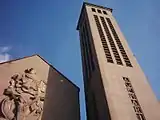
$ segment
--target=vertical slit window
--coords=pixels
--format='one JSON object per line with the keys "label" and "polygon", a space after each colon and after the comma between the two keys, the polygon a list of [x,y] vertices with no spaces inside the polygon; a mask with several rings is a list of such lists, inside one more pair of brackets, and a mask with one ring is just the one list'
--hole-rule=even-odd
{"label": "vertical slit window", "polygon": [[91,75],[91,69],[90,58],[90,54],[88,48],[87,42],[85,41],[87,41],[87,37],[85,29],[85,27],[84,25],[82,31],[83,29],[83,34],[84,38],[83,36],[84,39],[83,39],[85,51],[86,57],[85,61],[87,62],[87,66],[85,67],[87,67],[88,79]]}
{"label": "vertical slit window", "polygon": [[103,14],[107,15],[107,12],[105,11],[103,11]]}
{"label": "vertical slit window", "polygon": [[98,9],[98,11],[97,9],[98,13],[102,13],[101,10]]}
{"label": "vertical slit window", "polygon": [[86,37],[86,42],[89,54],[88,52],[89,56],[90,60],[89,58],[91,66],[91,70],[92,72],[95,68],[94,62],[93,59],[94,59],[93,56],[91,46],[89,35],[91,35],[89,33],[89,29],[87,23],[86,22],[84,23],[85,31],[86,35],[85,33]]}
{"label": "vertical slit window", "polygon": [[87,64],[88,66],[87,59],[86,50],[84,42],[84,37],[83,28],[81,31],[80,37],[81,36],[82,52],[83,56],[84,60],[83,58],[84,68],[84,79],[87,80],[88,78],[88,71]]}
{"label": "vertical slit window", "polygon": [[91,8],[92,10],[92,12],[96,12],[95,8]]}
{"label": "vertical slit window", "polygon": [[84,66],[85,70],[86,79],[89,79],[91,76],[92,72],[95,68],[93,57],[91,46],[89,35],[89,31],[87,30],[89,30],[87,24],[85,20],[83,26],[81,30],[82,34],[81,33],[82,40],[81,38],[82,44],[82,49],[84,58],[83,62],[84,60],[84,62],[85,68]]}
{"label": "vertical slit window", "polygon": [[100,17],[102,23],[107,36],[111,47],[113,53],[116,61],[118,63],[116,64],[123,65],[122,62],[121,58],[120,57],[114,42],[112,37],[110,33],[106,23],[104,17]]}
{"label": "vertical slit window", "polygon": [[97,15],[94,15],[94,17],[97,27],[100,37],[103,47],[107,60],[107,62],[112,63],[114,63],[109,49],[108,45],[106,40],[101,26]]}
{"label": "vertical slit window", "polygon": [[115,30],[113,25],[112,24],[110,19],[108,18],[106,18],[107,21],[109,25],[113,35],[117,44],[119,48],[123,58],[126,64],[126,66],[131,67],[133,67],[127,55],[121,42]]}

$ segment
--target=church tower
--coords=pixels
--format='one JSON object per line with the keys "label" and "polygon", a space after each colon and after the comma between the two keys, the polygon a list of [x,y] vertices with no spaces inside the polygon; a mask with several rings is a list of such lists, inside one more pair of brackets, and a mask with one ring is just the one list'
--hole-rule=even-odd
{"label": "church tower", "polygon": [[87,118],[89,120],[160,120],[160,106],[142,70],[137,62],[135,57],[129,47],[127,42],[120,29],[115,19],[112,15],[112,9],[105,7],[88,3],[83,3],[81,12],[77,27],[77,30],[79,30],[80,42],[82,59],[83,75],[85,91],[86,106]]}

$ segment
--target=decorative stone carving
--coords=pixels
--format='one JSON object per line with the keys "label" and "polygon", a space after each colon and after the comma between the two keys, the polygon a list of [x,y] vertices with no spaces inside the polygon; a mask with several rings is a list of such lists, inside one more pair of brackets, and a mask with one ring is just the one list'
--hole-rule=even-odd
{"label": "decorative stone carving", "polygon": [[37,78],[36,71],[32,68],[24,70],[24,73],[20,74],[16,74],[11,77],[8,88],[7,87],[4,91],[5,98],[1,101],[1,112],[3,116],[0,116],[0,120],[41,120],[41,119],[43,108],[45,93],[46,86],[46,82]]}

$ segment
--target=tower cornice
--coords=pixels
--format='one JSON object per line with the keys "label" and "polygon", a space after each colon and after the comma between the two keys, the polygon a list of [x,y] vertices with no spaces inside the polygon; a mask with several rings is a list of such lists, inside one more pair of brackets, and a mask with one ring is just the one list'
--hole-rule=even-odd
{"label": "tower cornice", "polygon": [[79,25],[81,18],[82,15],[86,5],[90,6],[97,7],[108,10],[111,12],[114,10],[111,8],[105,7],[100,5],[96,5],[91,3],[85,2],[84,1],[81,9],[81,12],[79,18],[76,29],[79,30]]}

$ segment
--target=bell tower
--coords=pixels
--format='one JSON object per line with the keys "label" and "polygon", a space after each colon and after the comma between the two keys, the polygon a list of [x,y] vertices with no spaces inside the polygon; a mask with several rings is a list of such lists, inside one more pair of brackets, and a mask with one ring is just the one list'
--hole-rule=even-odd
{"label": "bell tower", "polygon": [[83,73],[85,92],[86,105],[87,117],[88,120],[160,120],[160,113],[159,115],[160,107],[158,101],[155,96],[144,74],[132,52],[129,47],[127,42],[120,29],[115,19],[112,14],[112,9],[105,7],[84,2],[83,4],[77,27],[77,30],[79,30],[80,42],[82,59]]}

